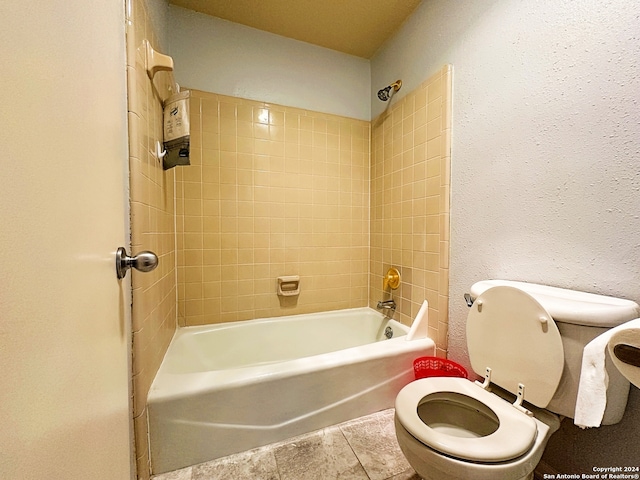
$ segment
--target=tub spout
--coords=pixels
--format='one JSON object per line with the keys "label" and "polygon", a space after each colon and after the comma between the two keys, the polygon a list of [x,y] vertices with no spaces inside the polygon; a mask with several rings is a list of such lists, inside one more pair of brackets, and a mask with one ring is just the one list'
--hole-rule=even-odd
{"label": "tub spout", "polygon": [[376,308],[381,309],[394,310],[396,309],[396,305],[395,300],[392,299],[384,301],[379,301]]}

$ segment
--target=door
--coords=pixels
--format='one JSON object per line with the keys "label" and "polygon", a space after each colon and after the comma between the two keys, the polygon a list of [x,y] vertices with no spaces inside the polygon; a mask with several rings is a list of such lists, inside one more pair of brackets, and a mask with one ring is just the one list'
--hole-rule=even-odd
{"label": "door", "polygon": [[86,479],[125,480],[132,477],[129,402],[130,286],[115,278],[115,248],[127,245],[128,203],[126,199],[127,155],[124,1],[53,0],[45,2],[0,1],[3,27],[0,31],[0,89],[2,96],[0,114],[0,464],[0,479]]}

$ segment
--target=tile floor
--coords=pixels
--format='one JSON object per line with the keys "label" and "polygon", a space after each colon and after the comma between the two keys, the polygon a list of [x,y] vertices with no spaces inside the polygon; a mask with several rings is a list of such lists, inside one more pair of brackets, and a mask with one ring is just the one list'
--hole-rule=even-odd
{"label": "tile floor", "polygon": [[386,410],[274,444],[225,457],[209,462],[152,477],[153,480],[331,480],[421,480],[409,465],[401,452],[396,440],[393,419],[394,409]]}

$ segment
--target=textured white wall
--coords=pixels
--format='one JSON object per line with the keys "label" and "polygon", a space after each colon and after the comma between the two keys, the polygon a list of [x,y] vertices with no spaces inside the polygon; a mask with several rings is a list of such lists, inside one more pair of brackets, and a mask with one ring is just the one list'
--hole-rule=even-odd
{"label": "textured white wall", "polygon": [[[449,356],[468,366],[465,332],[467,309],[461,298],[473,282],[487,278],[503,278],[536,282],[640,300],[640,4],[637,0],[595,1],[545,0],[534,2],[500,0],[450,2],[443,0],[430,0],[421,4],[399,33],[372,58],[372,115],[377,115],[385,106],[375,98],[375,91],[399,77],[405,82],[398,99],[447,62],[454,65],[453,93],[450,309]],[[574,442],[562,462],[589,462],[587,455],[597,450],[614,460],[640,441],[637,415],[630,425],[595,432],[568,432]],[[630,409],[640,407],[638,392],[633,392]]]}
{"label": "textured white wall", "polygon": [[182,85],[206,91],[366,120],[370,120],[370,62],[364,59],[265,32],[177,7],[169,6],[170,52],[174,58],[176,80]]}
{"label": "textured white wall", "polygon": [[149,16],[151,23],[155,28],[157,37],[158,45],[155,47],[162,50],[159,52],[164,53],[168,52],[169,48],[168,36],[170,31],[168,23],[168,13],[169,7],[168,0],[147,0],[146,4],[147,8],[147,15]]}
{"label": "textured white wall", "polygon": [[461,299],[470,284],[484,278],[507,278],[546,283],[640,300],[640,80],[638,76],[640,4],[632,0],[613,2],[464,2],[457,7],[455,16],[445,10],[449,3],[437,0],[423,3],[402,30],[372,61],[372,79],[405,77],[406,92],[445,62],[454,64],[453,138],[452,151],[451,351],[455,356],[465,357],[464,330],[466,310]]}

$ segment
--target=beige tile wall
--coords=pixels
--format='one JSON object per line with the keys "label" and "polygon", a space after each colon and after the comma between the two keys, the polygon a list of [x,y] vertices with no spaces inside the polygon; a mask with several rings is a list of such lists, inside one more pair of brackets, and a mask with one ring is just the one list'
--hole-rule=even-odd
{"label": "beige tile wall", "polygon": [[[178,314],[180,325],[195,325],[366,306],[368,299],[369,239],[369,165],[370,123],[362,121],[192,90],[191,110],[192,132],[191,166],[177,170],[176,217],[178,260]],[[283,275],[300,275],[301,292],[298,298],[283,299],[276,295],[276,278]]]}
{"label": "beige tile wall", "polygon": [[150,477],[147,436],[146,403],[148,391],[176,327],[176,294],[174,200],[174,170],[163,171],[161,161],[154,155],[155,141],[162,141],[162,97],[166,97],[172,77],[163,71],[155,75],[153,86],[145,70],[142,42],[146,37],[156,49],[158,44],[155,27],[150,20],[149,6],[145,0],[128,0],[126,33],[127,39],[128,120],[129,124],[131,235],[131,255],[145,249],[155,252],[159,258],[159,266],[152,272],[142,273],[131,269],[133,293],[132,327],[133,331],[133,408],[138,478],[146,479]]}
{"label": "beige tile wall", "polygon": [[370,306],[374,308],[378,300],[390,298],[389,293],[382,291],[382,279],[389,267],[394,266],[401,272],[402,285],[391,294],[398,305],[394,318],[409,326],[426,298],[429,303],[429,336],[436,341],[438,355],[446,358],[448,318],[450,159],[451,108],[451,66],[447,65],[417,88],[372,122],[371,213],[371,261]]}
{"label": "beige tile wall", "polygon": [[[144,0],[133,0],[127,31],[131,177],[132,250],[153,249],[160,257],[160,267],[150,274],[133,273],[134,385],[134,414],[139,478],[149,478],[149,467],[145,403],[148,390],[173,333],[177,314],[180,325],[194,325],[371,305],[386,297],[381,290],[382,274],[392,265],[400,269],[404,283],[392,294],[399,306],[395,317],[409,325],[425,297],[430,303],[429,333],[437,342],[439,356],[446,356],[448,264],[451,71],[449,65],[370,124],[362,121],[192,90],[191,110],[192,130],[191,165],[164,172],[152,152],[156,141],[161,138],[161,99],[171,78],[159,74],[153,87],[146,74],[140,48],[142,37],[156,41]],[[297,299],[281,299],[275,294],[278,275],[300,275],[302,291]]]}

